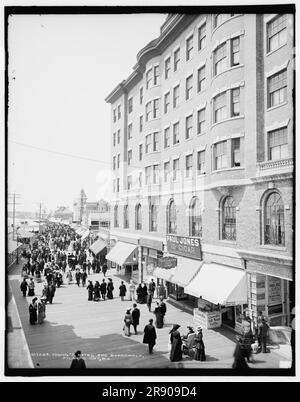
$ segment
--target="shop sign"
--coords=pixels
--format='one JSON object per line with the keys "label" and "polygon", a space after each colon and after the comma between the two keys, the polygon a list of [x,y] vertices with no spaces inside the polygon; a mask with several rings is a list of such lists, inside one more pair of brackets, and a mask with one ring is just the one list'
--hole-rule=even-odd
{"label": "shop sign", "polygon": [[207,313],[207,317],[208,321],[207,328],[209,329],[221,327],[221,314],[218,310],[217,312],[213,312]]}
{"label": "shop sign", "polygon": [[269,306],[277,305],[281,303],[281,279],[274,277],[268,277],[268,302]]}
{"label": "shop sign", "polygon": [[167,235],[166,238],[168,252],[174,254],[179,255],[185,257],[197,259],[202,259],[201,253],[201,249],[200,238],[183,236]]}
{"label": "shop sign", "polygon": [[168,269],[173,268],[177,266],[177,258],[173,257],[162,257],[157,260],[158,261],[157,265],[159,268],[163,268]]}

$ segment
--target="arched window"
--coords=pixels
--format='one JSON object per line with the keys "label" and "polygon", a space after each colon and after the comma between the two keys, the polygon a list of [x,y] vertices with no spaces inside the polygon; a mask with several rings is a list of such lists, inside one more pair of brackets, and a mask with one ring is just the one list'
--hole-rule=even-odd
{"label": "arched window", "polygon": [[116,204],[114,208],[114,227],[119,227],[118,216],[118,204]]}
{"label": "arched window", "polygon": [[274,245],[284,246],[285,242],[284,217],[284,205],[280,194],[276,192],[271,192],[273,193],[269,194],[265,201],[264,210],[264,243]]}
{"label": "arched window", "polygon": [[124,228],[129,228],[129,209],[128,205],[125,205],[124,208]]}
{"label": "arched window", "polygon": [[236,240],[236,206],[233,197],[229,196],[223,200],[222,207],[222,239],[225,240]]}
{"label": "arched window", "polygon": [[169,202],[167,209],[167,233],[170,234],[176,234],[177,229],[176,214],[176,209],[175,204],[173,199],[172,198]]}
{"label": "arched window", "polygon": [[190,236],[195,236],[202,237],[202,224],[201,207],[199,199],[196,197],[194,197],[191,202],[190,207]]}
{"label": "arched window", "polygon": [[136,206],[135,213],[136,217],[135,215],[136,225],[136,230],[141,230],[142,228],[142,213],[141,204],[137,204]]}
{"label": "arched window", "polygon": [[150,214],[150,229],[151,233],[152,231],[156,232],[157,230],[157,206],[154,204],[150,204],[149,208]]}

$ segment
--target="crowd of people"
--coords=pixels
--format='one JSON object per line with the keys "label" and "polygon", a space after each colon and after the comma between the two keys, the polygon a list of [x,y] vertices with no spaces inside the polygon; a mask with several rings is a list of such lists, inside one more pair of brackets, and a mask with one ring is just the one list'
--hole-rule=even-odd
{"label": "crowd of people", "polygon": [[[76,234],[74,230],[67,225],[53,224],[49,224],[45,233],[38,236],[37,239],[24,250],[22,255],[24,263],[22,269],[22,280],[20,285],[20,289],[24,297],[31,297],[35,296],[35,282],[42,283],[42,291],[41,297],[34,297],[29,306],[29,321],[31,325],[43,322],[46,316],[46,303],[52,304],[55,296],[56,289],[60,287],[66,278],[68,284],[72,284],[74,279],[78,286],[86,287],[86,280],[91,272],[96,273],[101,271],[100,261],[91,252],[87,241],[83,240]],[[100,300],[100,292],[104,300],[106,293],[108,298],[113,298],[112,292],[113,288],[111,278],[106,286],[104,278],[101,286],[97,280],[94,286],[90,280],[87,288],[90,294],[92,284],[92,300],[96,301]],[[107,266],[105,262],[102,267],[104,277],[107,270]]]}
{"label": "crowd of people", "polygon": [[[23,252],[24,264],[22,270],[22,278],[20,289],[24,297],[33,297],[29,307],[29,321],[31,325],[42,324],[45,320],[47,303],[52,304],[57,289],[63,284],[66,278],[68,284],[76,283],[78,287],[86,287],[88,294],[88,301],[104,301],[114,298],[114,284],[112,278],[106,278],[107,265],[104,261],[101,268],[100,261],[94,257],[89,249],[89,244],[76,235],[75,231],[66,225],[50,225],[45,234],[39,235],[36,241]],[[149,283],[140,283],[137,287],[131,279],[127,287],[123,280],[119,287],[119,297],[123,302],[129,292],[129,300],[134,302],[132,308],[126,310],[123,329],[125,336],[131,336],[131,325],[135,335],[139,334],[137,328],[140,323],[140,311],[136,304],[146,304],[149,311],[155,315],[155,323],[152,317],[144,328],[143,343],[148,344],[150,354],[152,354],[157,338],[156,330],[164,327],[167,308],[165,301],[166,295],[166,290],[163,284],[157,285],[152,278]],[[256,348],[264,353],[268,352],[266,346],[269,326],[267,321],[260,312],[255,333],[252,332],[251,326],[246,316],[243,334],[236,337],[233,368],[238,369],[244,369],[249,368],[248,364],[251,360],[255,342],[259,342]],[[169,333],[170,361],[174,362],[182,360],[184,355],[199,361],[206,361],[206,356],[202,328],[189,326],[186,335],[181,335],[179,331],[180,325],[175,323]],[[90,273],[97,273],[101,270],[104,276],[101,282],[88,280]],[[35,282],[42,282],[42,289],[41,296],[37,297],[35,293]],[[153,300],[156,296],[156,300],[152,311]]]}

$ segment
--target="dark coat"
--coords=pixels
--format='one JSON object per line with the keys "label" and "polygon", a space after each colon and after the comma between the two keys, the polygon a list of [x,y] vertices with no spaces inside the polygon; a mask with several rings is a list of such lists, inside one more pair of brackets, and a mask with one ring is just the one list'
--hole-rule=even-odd
{"label": "dark coat", "polygon": [[135,325],[139,325],[140,311],[138,308],[134,308],[132,311],[131,316],[132,314],[132,324]]}
{"label": "dark coat", "polygon": [[70,367],[72,369],[86,369],[86,365],[84,360],[80,358],[81,359],[75,359],[77,358],[73,359]]}
{"label": "dark coat", "polygon": [[174,330],[176,331],[171,332],[170,339],[171,344],[170,361],[174,362],[175,361],[180,361],[182,358],[182,350],[181,348],[182,342],[180,334],[178,330]]}
{"label": "dark coat", "polygon": [[120,285],[119,290],[120,291],[119,295],[121,296],[125,296],[126,294],[126,290],[127,290],[125,285],[123,284],[124,285]]}
{"label": "dark coat", "polygon": [[27,290],[28,286],[28,283],[26,281],[22,281],[20,287],[20,288],[22,292]]}
{"label": "dark coat", "polygon": [[100,288],[101,294],[106,294],[107,289],[107,285],[106,282],[102,282],[100,285]]}
{"label": "dark coat", "polygon": [[164,316],[165,315],[167,310],[166,305],[164,302],[161,302],[160,304],[161,314]]}
{"label": "dark coat", "polygon": [[149,324],[145,326],[144,331],[143,343],[153,345],[155,345],[157,336],[156,335],[156,331],[154,326],[150,324]]}

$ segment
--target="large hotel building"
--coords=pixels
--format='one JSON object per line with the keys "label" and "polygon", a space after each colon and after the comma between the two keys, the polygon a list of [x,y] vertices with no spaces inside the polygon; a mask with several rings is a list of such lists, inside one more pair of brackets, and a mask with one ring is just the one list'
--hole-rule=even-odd
{"label": "large hotel building", "polygon": [[294,289],[293,240],[293,113],[294,72],[293,68],[294,14],[169,14],[161,28],[159,36],[138,52],[137,62],[128,78],[116,86],[105,100],[111,104],[111,134],[113,181],[111,212],[111,237],[117,241],[106,257],[118,270],[138,282],[145,282],[155,277],[162,293],[165,289],[170,300],[193,308],[194,321],[209,329],[225,324],[239,329],[243,315],[250,315],[254,322],[261,311],[273,325],[291,325],[291,300]]}

